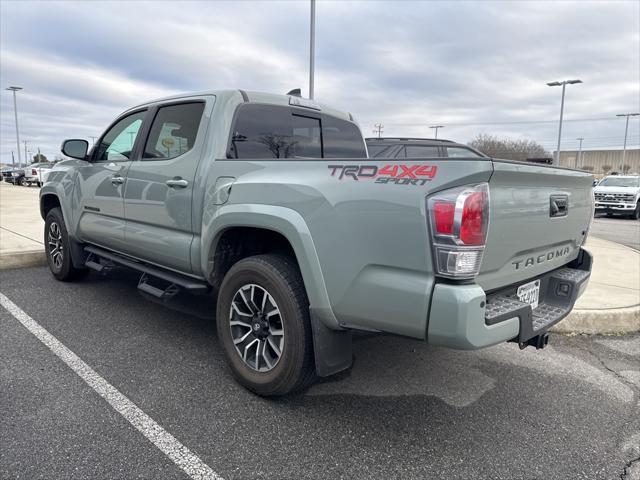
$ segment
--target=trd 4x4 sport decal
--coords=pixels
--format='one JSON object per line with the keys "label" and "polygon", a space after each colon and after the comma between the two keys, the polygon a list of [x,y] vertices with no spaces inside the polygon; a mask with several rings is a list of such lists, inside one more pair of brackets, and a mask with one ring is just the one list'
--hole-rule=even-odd
{"label": "trd 4x4 sport decal", "polygon": [[409,185],[424,185],[436,176],[437,166],[423,165],[414,165],[390,164],[379,168],[374,165],[328,165],[333,177],[337,176],[340,181],[347,177],[356,181],[363,180],[375,180],[375,183],[386,184]]}

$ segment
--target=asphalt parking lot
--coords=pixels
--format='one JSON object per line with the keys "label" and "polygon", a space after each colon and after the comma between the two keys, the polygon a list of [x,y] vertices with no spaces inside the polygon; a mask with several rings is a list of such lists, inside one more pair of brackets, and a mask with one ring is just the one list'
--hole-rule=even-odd
{"label": "asphalt parking lot", "polygon": [[[212,298],[179,296],[166,306],[144,298],[136,290],[137,275],[120,269],[107,276],[92,275],[84,282],[69,284],[55,282],[45,267],[1,272],[0,292],[56,338],[216,474],[224,479],[379,478],[603,479],[640,478],[640,336],[613,337],[553,336],[549,348],[538,352],[508,344],[477,352],[447,351],[406,339],[366,335],[356,339],[354,369],[291,398],[269,401],[248,393],[234,382],[227,369],[215,335]],[[182,478],[190,477],[4,308],[0,308],[0,478],[89,478],[93,479]]]}
{"label": "asphalt parking lot", "polygon": [[623,218],[618,216],[610,218],[603,214],[596,214],[590,231],[590,235],[623,244],[640,251],[640,221]]}

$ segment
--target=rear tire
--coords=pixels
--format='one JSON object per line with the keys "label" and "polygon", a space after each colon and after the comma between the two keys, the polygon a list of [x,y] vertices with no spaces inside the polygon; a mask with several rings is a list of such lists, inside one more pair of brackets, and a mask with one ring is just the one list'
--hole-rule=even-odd
{"label": "rear tire", "polygon": [[88,274],[89,270],[85,268],[77,268],[72,264],[70,242],[61,209],[57,207],[50,210],[46,217],[44,235],[45,251],[50,270],[56,279],[62,281],[69,281],[82,278]]}
{"label": "rear tire", "polygon": [[315,378],[314,358],[308,299],[298,267],[294,260],[286,256],[269,254],[249,257],[239,261],[227,272],[220,288],[217,305],[217,332],[231,370],[238,382],[256,394],[264,396],[281,396],[301,390],[310,385]]}

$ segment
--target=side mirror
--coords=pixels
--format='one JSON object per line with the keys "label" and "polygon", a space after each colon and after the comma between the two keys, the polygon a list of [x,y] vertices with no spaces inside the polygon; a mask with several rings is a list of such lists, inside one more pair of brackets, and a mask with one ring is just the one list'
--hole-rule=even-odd
{"label": "side mirror", "polygon": [[80,139],[68,139],[63,142],[61,148],[62,153],[66,156],[73,158],[84,160],[86,159],[89,145],[87,140]]}

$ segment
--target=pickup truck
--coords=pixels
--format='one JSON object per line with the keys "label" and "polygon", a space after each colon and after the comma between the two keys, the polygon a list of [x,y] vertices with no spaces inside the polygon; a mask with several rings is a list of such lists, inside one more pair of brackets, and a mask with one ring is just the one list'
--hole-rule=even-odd
{"label": "pickup truck", "polygon": [[358,331],[397,334],[456,349],[477,349],[509,341],[542,349],[548,341],[548,329],[567,315],[586,286],[593,261],[583,247],[593,214],[592,177],[583,172],[481,157],[368,159],[365,141],[352,115],[297,96],[227,90],[164,98],[128,109],[111,124],[90,152],[86,140],[64,140],[61,151],[70,159],[56,164],[39,194],[46,253],[53,277],[63,281],[82,278],[90,270],[105,273],[117,265],[140,271],[139,290],[166,300],[179,291],[215,295],[218,338],[235,378],[248,389],[264,396],[283,395],[303,389],[316,379],[347,369],[352,365],[352,333]]}
{"label": "pickup truck", "polygon": [[25,183],[29,186],[35,184],[39,187],[44,183],[47,174],[54,164],[46,162],[42,162],[40,163],[35,163],[28,166],[25,170]]}
{"label": "pickup truck", "polygon": [[633,219],[640,219],[640,176],[636,175],[634,176],[630,175],[622,176],[614,175],[606,177],[596,185],[594,189],[595,201],[595,209],[596,213],[605,213],[609,216],[613,216],[613,214],[621,214],[626,215]]}
{"label": "pickup truck", "polygon": [[486,157],[482,153],[466,145],[443,139],[410,138],[404,137],[380,137],[376,138],[367,138],[366,141],[370,158],[393,158],[397,159],[404,158],[461,158]]}

